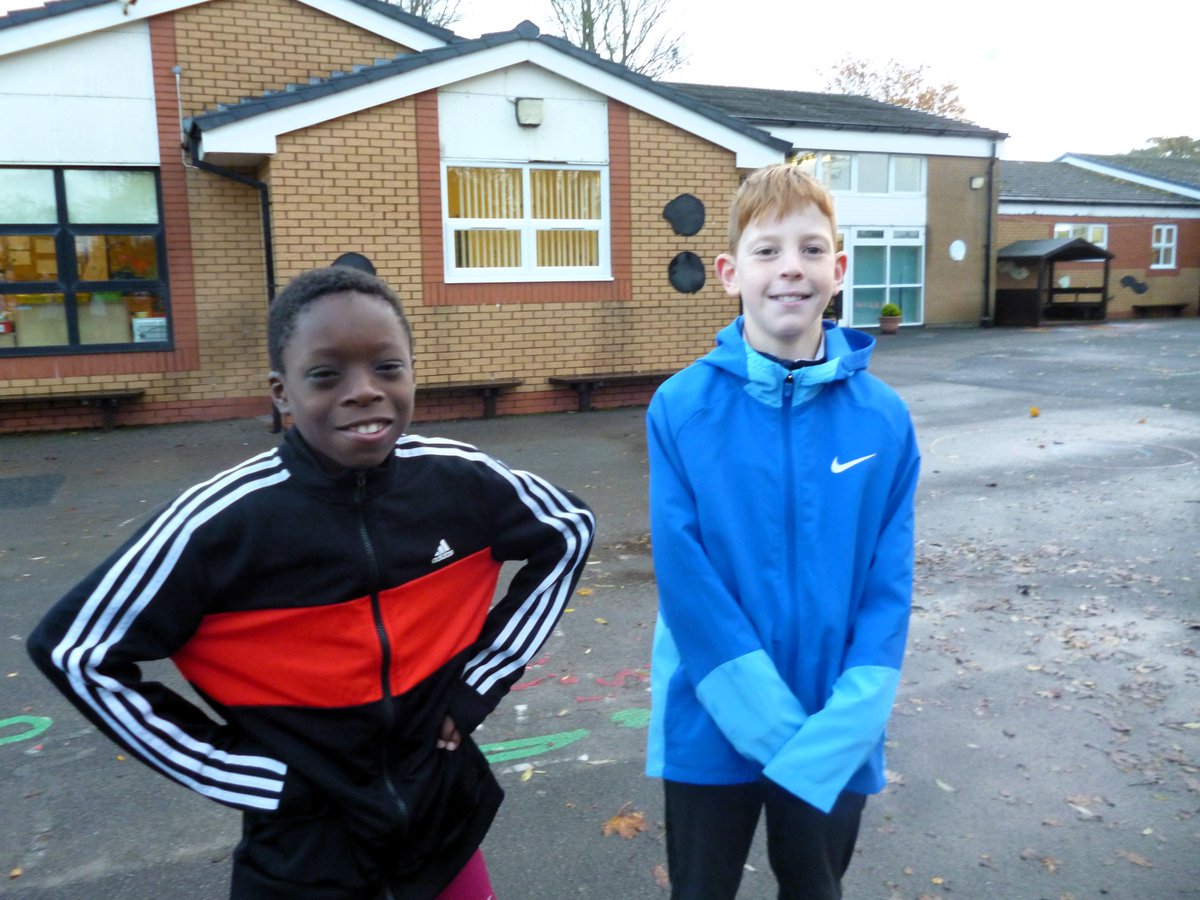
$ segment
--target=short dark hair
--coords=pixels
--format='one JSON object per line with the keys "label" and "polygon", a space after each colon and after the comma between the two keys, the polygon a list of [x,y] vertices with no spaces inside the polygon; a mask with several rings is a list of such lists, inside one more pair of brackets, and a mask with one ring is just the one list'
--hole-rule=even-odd
{"label": "short dark hair", "polygon": [[327,295],[352,291],[376,297],[392,307],[411,345],[412,331],[399,296],[380,278],[357,269],[344,266],[331,266],[304,272],[294,278],[272,301],[269,308],[268,327],[269,365],[273,371],[283,371],[284,350],[294,331],[296,321],[302,311],[313,302]]}

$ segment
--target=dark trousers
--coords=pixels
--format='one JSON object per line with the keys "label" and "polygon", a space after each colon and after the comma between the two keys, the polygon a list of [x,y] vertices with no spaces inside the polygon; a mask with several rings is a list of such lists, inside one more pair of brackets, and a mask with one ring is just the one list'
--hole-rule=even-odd
{"label": "dark trousers", "polygon": [[667,851],[672,900],[734,900],[762,809],[766,810],[768,858],[779,885],[779,900],[841,900],[841,880],[851,861],[866,796],[844,791],[828,815],[765,779],[755,783],[735,785],[698,785],[664,780]]}

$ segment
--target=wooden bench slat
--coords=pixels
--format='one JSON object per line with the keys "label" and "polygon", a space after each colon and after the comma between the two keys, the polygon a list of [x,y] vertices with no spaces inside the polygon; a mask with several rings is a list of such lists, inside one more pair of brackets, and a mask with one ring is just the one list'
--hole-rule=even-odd
{"label": "wooden bench slat", "polygon": [[101,411],[104,431],[111,431],[115,424],[115,414],[121,402],[132,402],[144,397],[145,391],[141,389],[115,389],[109,390],[65,391],[61,392],[4,396],[0,397],[0,405],[42,404],[57,402],[71,402],[83,405],[95,404]]}
{"label": "wooden bench slat", "polygon": [[496,413],[496,399],[501,392],[523,385],[523,379],[514,378],[492,379],[476,381],[459,381],[417,385],[417,394],[427,396],[460,393],[477,393],[482,397],[484,407],[483,418],[493,418]]}
{"label": "wooden bench slat", "polygon": [[551,384],[568,387],[576,391],[579,401],[579,412],[588,412],[591,408],[591,396],[594,390],[609,385],[630,383],[634,382],[667,378],[676,373],[675,369],[661,369],[657,370],[592,373],[584,373],[569,375],[550,376],[548,380]]}

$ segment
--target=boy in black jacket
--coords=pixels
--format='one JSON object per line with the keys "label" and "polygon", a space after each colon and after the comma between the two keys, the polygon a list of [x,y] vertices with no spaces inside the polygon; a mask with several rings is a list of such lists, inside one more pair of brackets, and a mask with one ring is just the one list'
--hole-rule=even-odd
{"label": "boy in black jacket", "polygon": [[[272,303],[269,326],[271,392],[277,408],[294,422],[279,448],[245,461],[184,493],[58,603],[29,637],[29,651],[38,665],[90,720],[145,763],[199,793],[244,811],[244,835],[235,852],[231,896],[237,900],[358,900],[362,898],[435,898],[464,871],[480,882],[478,848],[503,795],[470,734],[497,704],[550,633],[583,570],[595,520],[583,502],[532,474],[508,468],[468,444],[406,435],[414,403],[411,331],[398,298],[380,279],[349,268],[334,267],[300,274]],[[168,657],[223,720],[222,724],[164,685],[142,681],[138,662]],[[490,607],[502,562],[525,560],[502,600]],[[461,876],[452,891],[466,898]],[[479,900],[491,894],[484,875]]]}

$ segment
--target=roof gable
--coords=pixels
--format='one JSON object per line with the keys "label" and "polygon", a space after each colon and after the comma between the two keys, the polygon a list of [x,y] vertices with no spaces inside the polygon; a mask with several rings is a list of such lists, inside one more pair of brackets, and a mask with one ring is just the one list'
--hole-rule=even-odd
{"label": "roof gable", "polygon": [[398,55],[394,58],[275,91],[193,117],[188,124],[194,148],[200,155],[246,160],[275,153],[279,135],[508,67],[526,63],[538,66],[731,150],[737,155],[739,166],[754,167],[782,159],[791,144],[712,108],[697,103],[693,98],[577,47],[560,38],[540,34],[538,27],[527,21],[510,31],[490,34],[417,53]]}
{"label": "roof gable", "polygon": [[[0,56],[32,49],[197,5],[220,0],[146,0],[129,6],[118,0],[52,0],[43,7],[14,11],[0,18]],[[452,31],[439,27],[382,0],[293,0],[420,52],[461,40]]]}

